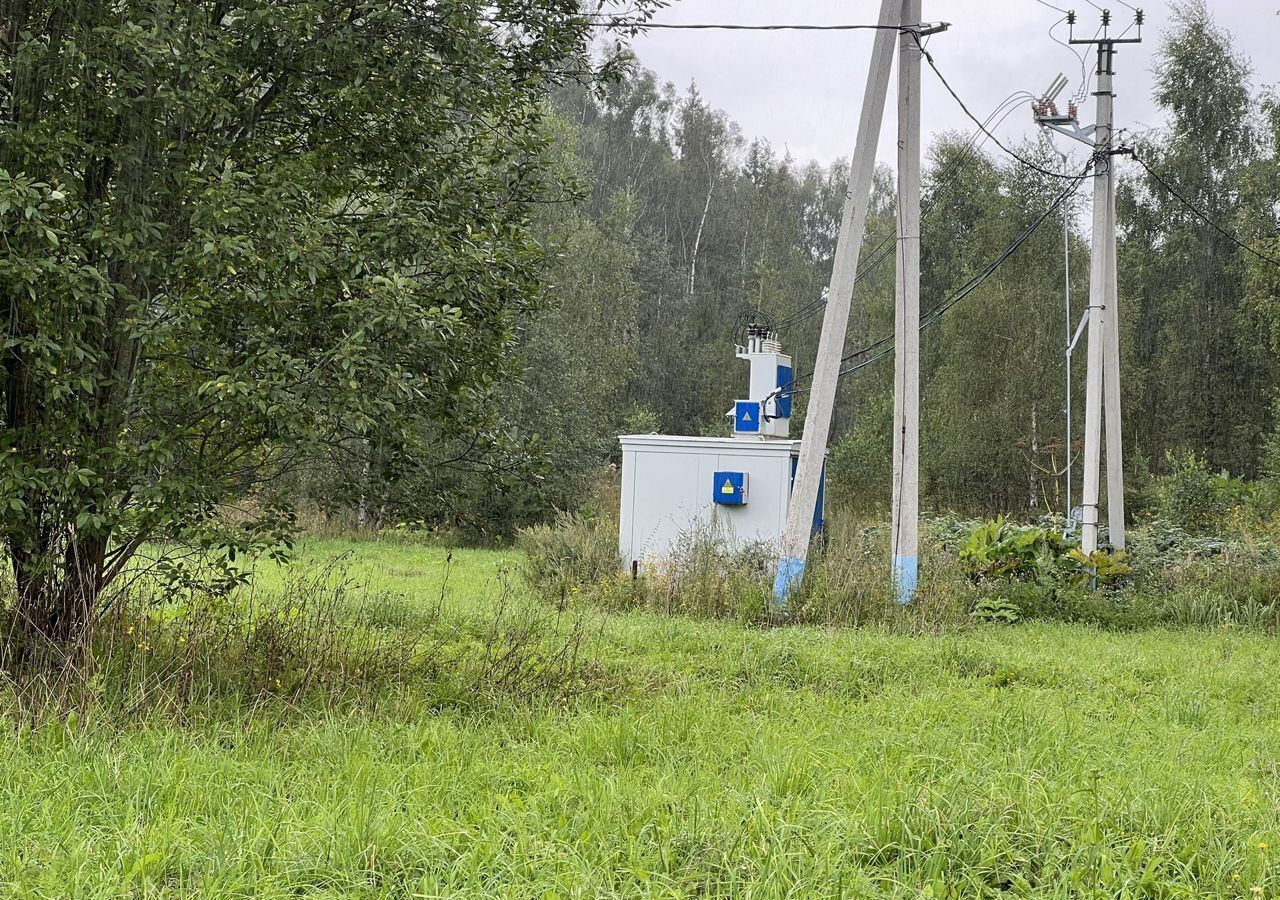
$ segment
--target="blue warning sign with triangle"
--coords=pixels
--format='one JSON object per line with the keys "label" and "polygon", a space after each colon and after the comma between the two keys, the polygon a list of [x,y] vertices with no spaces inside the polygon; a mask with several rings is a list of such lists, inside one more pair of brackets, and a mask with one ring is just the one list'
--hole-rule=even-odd
{"label": "blue warning sign with triangle", "polygon": [[741,433],[758,433],[760,429],[760,403],[756,401],[735,401],[735,431]]}
{"label": "blue warning sign with triangle", "polygon": [[744,505],[746,492],[746,476],[744,472],[719,471],[714,473],[713,480],[713,501],[718,504],[731,505]]}

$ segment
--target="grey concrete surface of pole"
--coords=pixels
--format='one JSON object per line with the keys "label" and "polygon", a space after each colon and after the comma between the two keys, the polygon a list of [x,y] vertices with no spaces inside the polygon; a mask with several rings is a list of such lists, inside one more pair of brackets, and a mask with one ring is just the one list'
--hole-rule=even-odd
{"label": "grey concrete surface of pole", "polygon": [[[869,203],[876,153],[892,67],[896,28],[881,28],[875,35],[845,199],[805,421],[799,458],[774,586],[774,612],[784,612],[787,595],[802,579],[811,538],[813,516],[824,466],[854,285]],[[882,0],[878,22],[882,26],[900,26],[902,0]]]}
{"label": "grey concrete surface of pole", "polygon": [[[897,264],[895,298],[894,424],[891,533],[894,580],[899,603],[908,603],[913,599],[919,579],[918,535],[919,503],[919,465],[920,217],[921,47],[915,34],[900,34],[898,92],[898,154]],[[922,21],[921,0],[902,0],[902,22],[915,23]]]}

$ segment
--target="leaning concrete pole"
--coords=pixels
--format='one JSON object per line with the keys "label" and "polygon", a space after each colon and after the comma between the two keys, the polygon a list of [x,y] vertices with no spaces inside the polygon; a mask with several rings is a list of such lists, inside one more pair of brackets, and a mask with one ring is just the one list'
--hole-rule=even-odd
{"label": "leaning concrete pole", "polygon": [[[898,80],[898,155],[897,265],[895,296],[895,346],[893,464],[891,533],[894,578],[900,604],[912,601],[919,578],[918,547],[919,489],[920,194],[921,50],[917,37],[903,32],[900,36]],[[921,0],[902,0],[902,22],[912,24],[921,22]]]}
{"label": "leaning concrete pole", "polygon": [[788,593],[803,577],[831,425],[850,307],[869,203],[877,148],[892,65],[896,28],[901,22],[902,0],[882,0],[878,24],[889,27],[876,30],[844,206],[804,427],[801,447],[774,588],[776,609],[782,610]]}

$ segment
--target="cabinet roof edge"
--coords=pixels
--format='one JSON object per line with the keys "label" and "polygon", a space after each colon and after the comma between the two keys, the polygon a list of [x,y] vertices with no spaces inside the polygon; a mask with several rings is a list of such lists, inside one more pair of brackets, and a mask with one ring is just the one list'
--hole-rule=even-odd
{"label": "cabinet roof edge", "polygon": [[666,450],[671,449],[750,453],[790,453],[798,450],[802,441],[798,439],[783,439],[749,440],[729,438],[646,434],[620,435],[619,440],[624,449]]}

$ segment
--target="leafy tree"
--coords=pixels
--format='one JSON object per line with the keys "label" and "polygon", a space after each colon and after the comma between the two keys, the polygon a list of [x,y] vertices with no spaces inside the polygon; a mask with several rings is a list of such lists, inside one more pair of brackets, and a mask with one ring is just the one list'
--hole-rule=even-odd
{"label": "leafy tree", "polygon": [[[1056,490],[1065,458],[1061,381],[1063,361],[1061,220],[1053,215],[973,294],[924,335],[922,469],[935,502],[978,512],[1060,507]],[[936,186],[929,201],[938,205],[922,230],[927,264],[922,273],[922,306],[931,307],[942,301],[1012,244],[1053,202],[1067,185],[1012,162],[997,164],[954,141],[940,142],[936,167],[958,175]],[[1023,155],[1036,155],[1034,148],[1023,147]]]}
{"label": "leafy tree", "polygon": [[1250,172],[1258,171],[1263,151],[1248,82],[1249,67],[1201,1],[1174,5],[1171,31],[1166,34],[1157,58],[1155,99],[1168,116],[1168,126],[1138,139],[1138,151],[1158,177],[1144,173],[1122,185],[1116,205],[1122,236],[1120,263],[1122,311],[1132,324],[1132,352],[1126,359],[1127,417],[1136,445],[1153,458],[1189,447],[1203,454],[1212,466],[1250,475],[1257,474],[1261,439],[1268,427],[1269,399],[1277,376],[1264,322],[1246,299],[1246,277],[1251,263],[1235,241],[1191,211],[1160,182],[1164,182],[1226,232],[1241,232],[1252,216],[1260,222],[1265,208],[1274,222],[1275,180],[1250,188]]}
{"label": "leafy tree", "polygon": [[[572,509],[586,497],[588,485],[612,453],[629,410],[625,400],[626,386],[634,376],[637,360],[638,309],[641,291],[635,277],[637,247],[632,235],[636,213],[634,195],[624,190],[616,195],[599,224],[574,214],[556,226],[566,234],[549,271],[554,297],[551,307],[528,324],[522,344],[525,379],[515,389],[515,416],[526,430],[537,435],[548,459],[541,490],[542,503],[556,509]],[[507,516],[514,527],[522,524],[527,515]]]}
{"label": "leafy tree", "polygon": [[[1260,105],[1262,114],[1261,143],[1266,150],[1246,169],[1243,190],[1245,210],[1241,223],[1241,235],[1245,242],[1259,252],[1243,257],[1248,269],[1246,277],[1246,294],[1250,308],[1269,326],[1273,353],[1280,349],[1280,265],[1275,261],[1280,261],[1280,206],[1276,202],[1277,186],[1280,182],[1280,99],[1273,93],[1266,93]],[[1273,424],[1278,420],[1272,415]]]}
{"label": "leafy tree", "polygon": [[62,642],[80,635],[108,585],[145,541],[182,541],[230,562],[242,550],[276,545],[287,536],[292,515],[272,487],[282,473],[325,448],[357,455],[377,446],[400,466],[423,465],[469,439],[468,418],[512,368],[513,322],[539,298],[542,254],[530,231],[529,206],[548,192],[543,98],[558,81],[597,77],[586,51],[589,27],[575,0],[199,0],[175,4],[136,0],[17,0],[0,5],[0,230],[5,240],[0,285],[7,317],[0,384],[3,526],[18,590],[17,616],[28,637]]}

